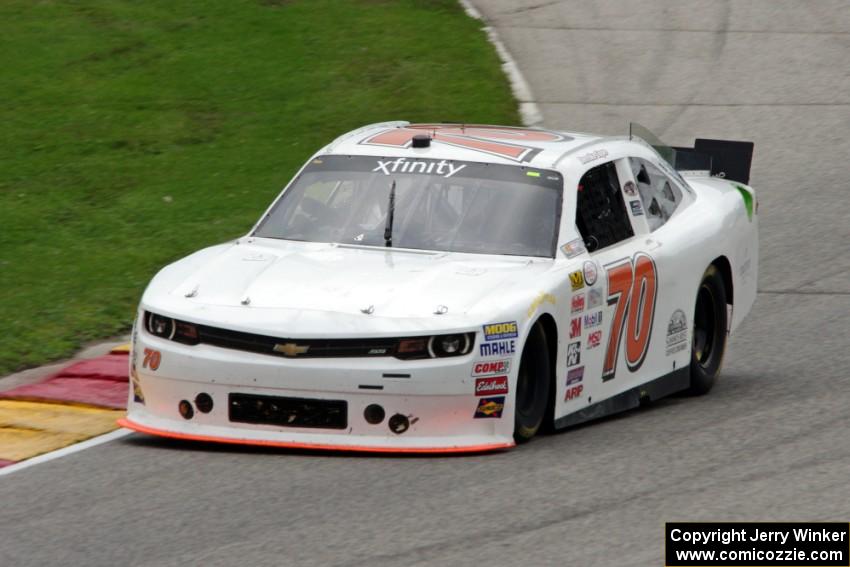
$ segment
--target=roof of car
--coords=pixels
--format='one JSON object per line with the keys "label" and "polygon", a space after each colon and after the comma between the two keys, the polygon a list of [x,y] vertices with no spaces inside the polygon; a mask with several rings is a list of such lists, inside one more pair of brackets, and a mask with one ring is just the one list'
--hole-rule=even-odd
{"label": "roof of car", "polygon": [[[565,154],[607,139],[593,134],[504,126],[468,124],[412,124],[408,122],[400,121],[372,124],[344,134],[323,149],[320,153],[350,155],[376,155],[396,157],[412,157],[513,164],[544,168],[552,167]],[[414,147],[413,136],[423,136],[431,139],[428,147]]]}

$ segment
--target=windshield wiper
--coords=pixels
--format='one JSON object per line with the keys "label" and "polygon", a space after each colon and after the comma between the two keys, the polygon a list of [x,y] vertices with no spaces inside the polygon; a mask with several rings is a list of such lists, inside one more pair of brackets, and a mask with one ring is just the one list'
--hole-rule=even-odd
{"label": "windshield wiper", "polygon": [[394,179],[390,189],[389,198],[387,220],[384,233],[385,247],[392,247],[392,235],[394,216],[395,202],[396,186],[396,182]]}

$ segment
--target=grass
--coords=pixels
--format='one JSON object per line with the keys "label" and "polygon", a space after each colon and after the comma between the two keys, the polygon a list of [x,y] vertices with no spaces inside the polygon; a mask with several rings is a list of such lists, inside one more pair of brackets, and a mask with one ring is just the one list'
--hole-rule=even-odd
{"label": "grass", "polygon": [[84,343],[128,330],[143,287],[161,266],[202,247],[230,239],[246,232],[292,174],[311,153],[341,133],[366,123],[394,119],[515,124],[519,117],[498,60],[476,21],[468,18],[453,0],[200,0],[177,2],[162,0],[5,0],[0,7],[2,81],[0,85],[0,280],[0,375],[69,355]]}

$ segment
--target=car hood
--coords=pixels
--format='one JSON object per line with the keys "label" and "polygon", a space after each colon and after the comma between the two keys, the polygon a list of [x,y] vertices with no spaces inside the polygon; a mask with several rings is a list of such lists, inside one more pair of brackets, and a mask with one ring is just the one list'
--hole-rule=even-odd
{"label": "car hood", "polygon": [[395,318],[433,317],[436,311],[445,310],[448,315],[464,315],[474,310],[493,311],[493,304],[504,304],[513,294],[523,290],[528,294],[530,284],[552,265],[552,260],[468,254],[424,252],[259,239],[217,247],[201,257],[191,256],[167,268],[161,282],[154,282],[151,287],[170,296],[170,300],[186,301],[195,306],[248,307],[252,309],[313,311]]}

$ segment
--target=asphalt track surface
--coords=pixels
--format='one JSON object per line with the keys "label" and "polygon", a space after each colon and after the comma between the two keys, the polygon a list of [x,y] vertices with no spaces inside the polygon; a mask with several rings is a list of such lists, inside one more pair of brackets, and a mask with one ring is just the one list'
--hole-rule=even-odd
{"label": "asphalt track surface", "polygon": [[850,159],[850,9],[844,1],[623,2],[566,2],[478,0],[475,4],[496,28],[528,79],[548,127],[620,133],[633,118],[677,145],[698,136],[754,140],[756,152],[751,183],[759,190],[761,229],[760,294],[754,311],[731,343],[722,379],[711,395],[696,399],[675,398],[644,409],[537,440],[517,450],[486,456],[442,458],[358,457],[241,449],[163,442],[135,435],[0,478],[0,565],[426,565],[661,565],[664,520],[850,520],[850,338]]}

